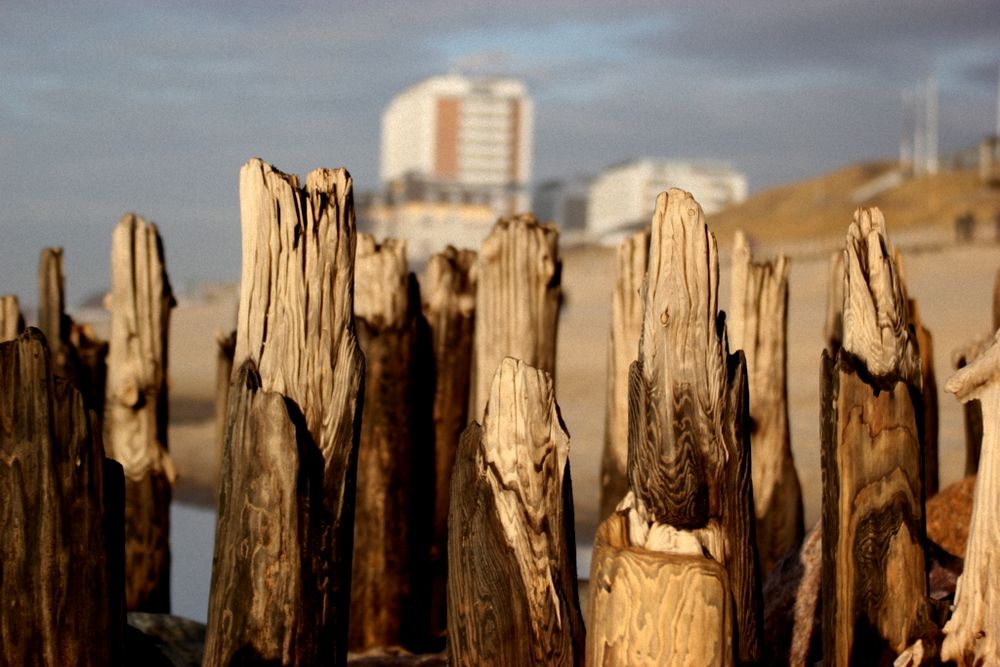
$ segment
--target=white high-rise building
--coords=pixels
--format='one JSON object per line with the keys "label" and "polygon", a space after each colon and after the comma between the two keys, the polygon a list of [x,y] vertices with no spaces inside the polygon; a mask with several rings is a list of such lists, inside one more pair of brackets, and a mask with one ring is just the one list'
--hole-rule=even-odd
{"label": "white high-rise building", "polygon": [[589,236],[607,243],[616,243],[627,234],[649,224],[654,210],[656,198],[659,193],[674,187],[689,191],[700,204],[706,214],[712,214],[729,205],[744,202],[748,193],[747,177],[727,163],[704,161],[695,162],[642,159],[614,165],[600,174],[590,186],[587,209],[587,231]]}
{"label": "white high-rise building", "polygon": [[522,82],[507,78],[472,79],[457,75],[432,77],[413,86],[395,97],[384,111],[382,118],[381,177],[384,187],[406,178],[417,178],[433,188],[440,199],[487,201],[498,216],[527,210],[529,200],[528,187],[532,174],[533,105]]}

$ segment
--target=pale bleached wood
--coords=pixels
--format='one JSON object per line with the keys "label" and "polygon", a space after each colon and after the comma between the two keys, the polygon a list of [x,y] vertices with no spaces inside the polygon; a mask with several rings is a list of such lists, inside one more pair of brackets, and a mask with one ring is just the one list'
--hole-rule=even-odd
{"label": "pale bleached wood", "polygon": [[[604,609],[591,606],[592,617],[619,627],[592,627],[599,637],[617,637],[629,627],[643,628],[644,635],[629,640],[635,646],[656,645],[658,652],[645,658],[652,664],[693,664],[706,655],[722,655],[711,646],[732,646],[737,663],[750,664],[760,660],[762,617],[749,452],[747,376],[743,354],[728,355],[724,316],[718,312],[718,261],[716,241],[705,224],[701,208],[689,193],[674,189],[657,197],[643,298],[643,324],[638,360],[631,365],[629,381],[629,433],[628,478],[631,491],[608,523],[624,513],[632,548],[704,559],[706,568],[718,563],[725,573],[734,616],[731,623],[712,625],[712,633],[701,633],[680,652],[664,634],[672,623],[684,625],[682,615],[692,613],[674,601],[674,608],[656,612],[674,619],[666,628],[644,623],[645,607]],[[601,586],[611,587],[611,595],[594,594],[594,601],[620,600],[613,580]],[[591,568],[592,578],[605,567],[607,560],[596,553]],[[714,601],[718,593],[692,593],[692,600]],[[594,664],[598,649],[592,642],[587,664]],[[663,572],[663,581],[673,581],[680,573]],[[648,594],[672,604],[663,591]],[[663,561],[662,568],[676,567],[671,561]],[[639,649],[622,648],[626,655]]]}
{"label": "pale bleached wood", "polygon": [[0,601],[0,665],[108,665],[120,658],[124,615],[114,609],[115,593],[122,594],[109,575],[104,513],[104,453],[94,414],[86,409],[82,396],[68,381],[54,376],[46,339],[38,329],[30,328],[14,340],[0,344],[0,475]]}
{"label": "pale bleached wood", "polygon": [[174,301],[166,271],[162,243],[156,226],[133,214],[125,214],[113,232],[111,258],[111,337],[108,361],[104,432],[109,455],[123,465],[126,481],[126,595],[129,610],[168,612],[170,607],[169,506],[175,473],[168,454],[167,429],[168,418],[167,357],[170,314]]}
{"label": "pale bleached wood", "polygon": [[472,368],[471,418],[481,419],[488,399],[493,375],[503,358],[511,356],[551,374],[555,374],[556,341],[558,317],[561,295],[561,262],[558,252],[558,228],[552,224],[542,224],[529,214],[500,219],[480,248],[477,264],[476,324]]}
{"label": "pale bleached wood", "polygon": [[942,649],[942,659],[955,661],[959,667],[1000,664],[1000,543],[1000,430],[997,419],[1000,414],[1000,337],[996,337],[989,349],[949,379],[945,388],[963,402],[977,398],[983,406],[983,440],[963,572],[957,583],[954,612],[944,629],[945,637]]}
{"label": "pale bleached wood", "polygon": [[378,647],[405,645],[414,649],[423,639],[427,616],[425,592],[429,583],[423,563],[429,538],[433,497],[433,458],[428,450],[430,435],[421,428],[430,417],[431,397],[423,388],[417,375],[419,291],[408,271],[405,242],[388,238],[380,244],[369,234],[358,234],[355,264],[355,313],[359,344],[366,358],[364,409],[359,443],[350,618],[349,650],[363,651]]}
{"label": "pale bleached wood", "polygon": [[463,434],[452,479],[449,537],[448,638],[451,665],[581,665],[583,659],[584,633],[577,595],[573,531],[572,494],[569,467],[569,437],[561,423],[550,374],[508,357],[496,370],[482,428],[474,421]]}
{"label": "pale bleached wood", "polygon": [[616,280],[612,294],[612,315],[608,349],[608,370],[605,439],[602,460],[599,516],[601,521],[611,515],[628,490],[627,468],[628,452],[628,376],[630,364],[637,359],[642,325],[643,305],[641,291],[648,259],[650,232],[648,228],[627,238],[619,246],[616,257]]}
{"label": "pale bleached wood", "polygon": [[[282,403],[294,428],[294,444],[286,427],[282,438],[273,433],[259,435],[241,425],[258,417],[242,393],[230,395],[223,487],[239,490],[220,500],[212,590],[209,602],[205,665],[227,665],[243,656],[284,664],[343,664],[346,658],[354,488],[364,363],[354,332],[354,268],[355,228],[351,177],[345,170],[316,169],[307,176],[305,186],[255,157],[239,172],[243,257],[241,292],[234,358],[234,382],[247,361],[255,367],[259,390],[277,396],[267,414],[280,413],[276,404]],[[260,459],[239,453],[266,446],[272,461],[299,452],[293,508],[290,495],[259,492],[252,485],[260,469]],[[302,559],[272,544],[271,540],[298,539]],[[283,625],[260,635],[275,607],[281,609]],[[273,481],[282,494],[292,494],[288,476]],[[280,424],[265,415],[258,418],[278,429]],[[259,544],[252,561],[244,550]],[[235,563],[226,554],[241,550]]]}
{"label": "pale bleached wood", "polygon": [[3,342],[15,339],[24,329],[24,320],[20,310],[19,301],[16,295],[9,294],[0,296],[0,342]]}
{"label": "pale bleached wood", "polygon": [[752,475],[756,517],[756,536],[763,576],[767,574],[782,555],[803,538],[804,522],[801,489],[790,446],[787,392],[787,328],[788,262],[782,254],[777,260],[762,263],[754,262],[745,236],[738,231],[735,238],[732,260],[730,303],[727,324],[731,350],[743,350],[746,359],[750,400],[751,434],[753,446]]}
{"label": "pale bleached wood", "polygon": [[46,337],[57,369],[66,365],[65,354],[66,343],[69,335],[69,329],[65,315],[63,263],[63,249],[59,247],[49,247],[41,251],[39,261],[39,290],[38,327]]}
{"label": "pale bleached wood", "polygon": [[423,314],[430,331],[434,365],[434,403],[433,407],[435,478],[433,539],[430,547],[429,564],[432,578],[430,628],[433,634],[443,634],[446,629],[448,519],[452,470],[461,434],[468,422],[468,401],[471,377],[471,358],[475,319],[476,253],[471,250],[457,250],[449,245],[445,251],[433,255],[428,263],[421,288]]}
{"label": "pale bleached wood", "polygon": [[843,348],[834,355],[824,351],[822,372],[823,560],[823,627],[824,665],[848,665],[890,659],[931,630],[924,548],[925,535],[922,478],[920,362],[912,331],[905,294],[885,233],[884,219],[878,209],[859,210],[848,231],[844,271]]}

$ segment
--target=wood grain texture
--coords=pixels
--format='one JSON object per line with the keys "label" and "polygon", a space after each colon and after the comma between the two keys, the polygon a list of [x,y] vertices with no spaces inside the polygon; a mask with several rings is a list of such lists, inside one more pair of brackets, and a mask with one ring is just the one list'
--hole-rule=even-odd
{"label": "wood grain texture", "polygon": [[125,214],[113,232],[111,259],[111,338],[108,360],[104,434],[109,455],[123,465],[126,481],[126,594],[129,609],[163,613],[168,612],[170,603],[169,506],[175,473],[167,451],[168,396],[167,391],[169,313],[175,303],[166,271],[163,248],[156,226],[133,214]]}
{"label": "wood grain texture", "polygon": [[822,371],[823,565],[823,632],[824,664],[845,665],[890,660],[933,629],[929,603],[925,543],[920,360],[911,331],[905,294],[885,236],[884,222],[878,209],[860,210],[848,231],[844,281],[844,347],[834,356],[824,351]]}
{"label": "wood grain texture", "polygon": [[1000,532],[996,529],[1000,516],[1000,427],[1000,338],[995,338],[991,347],[947,382],[946,389],[963,402],[978,398],[984,409],[982,453],[975,491],[963,572],[957,583],[954,612],[944,628],[945,638],[942,648],[942,659],[954,661],[959,667],[1000,664],[1000,561]]}
{"label": "wood grain texture", "polygon": [[790,446],[787,389],[787,343],[788,261],[783,255],[774,261],[754,262],[744,235],[738,232],[735,239],[732,260],[730,307],[726,324],[732,350],[743,350],[746,359],[750,400],[751,435],[753,444],[752,479],[755,503],[757,545],[763,574],[767,574],[782,555],[802,539],[804,532],[804,516],[801,489]]}
{"label": "wood grain texture", "polygon": [[500,219],[481,246],[477,261],[476,314],[472,374],[471,419],[482,419],[494,374],[503,358],[510,355],[555,377],[557,323],[561,297],[561,262],[558,251],[558,228],[553,224],[542,224],[529,214]]}
{"label": "wood grain texture", "polygon": [[0,601],[0,665],[106,665],[119,658],[121,628],[114,629],[103,508],[103,447],[93,414],[87,411],[80,393],[65,380],[55,377],[44,335],[31,327],[14,340],[0,344],[0,427]]}
{"label": "wood grain texture", "polygon": [[423,565],[429,539],[433,495],[433,458],[428,450],[430,435],[421,428],[431,412],[430,398],[416,372],[420,297],[415,280],[410,281],[404,241],[389,238],[379,245],[369,234],[357,235],[355,312],[359,343],[366,360],[365,392],[358,458],[349,649],[353,651],[418,643],[427,613],[426,598],[420,594],[427,581]]}
{"label": "wood grain texture", "polygon": [[577,596],[571,488],[568,459],[569,441],[554,399],[552,378],[545,372],[506,357],[495,374],[482,428],[474,421],[463,434],[452,479],[449,537],[448,628],[450,663],[458,665],[579,665],[583,664],[584,630]]}
{"label": "wood grain texture", "polygon": [[608,377],[604,448],[602,457],[599,517],[603,519],[611,515],[628,490],[627,468],[628,456],[628,379],[629,367],[637,358],[642,326],[643,304],[641,291],[648,260],[650,231],[646,229],[626,238],[619,246],[616,257],[616,279],[612,294],[612,314],[608,350]]}
{"label": "wood grain texture", "polygon": [[639,517],[645,524],[669,526],[674,531],[713,531],[721,547],[710,551],[726,571],[734,601],[733,643],[739,663],[755,663],[760,657],[762,623],[758,556],[756,551],[749,434],[749,402],[744,354],[728,355],[724,316],[718,312],[718,259],[715,238],[706,226],[701,208],[690,194],[676,189],[659,195],[653,220],[645,289],[642,334],[638,360],[631,366],[629,382],[629,485],[636,498]]}
{"label": "wood grain texture", "polygon": [[587,665],[627,665],[657,667],[668,665],[728,666],[734,664],[732,596],[725,569],[715,560],[697,555],[682,555],[637,548],[631,545],[626,522],[621,514],[613,514],[600,525],[595,538],[590,582],[592,587],[587,642]]}
{"label": "wood grain texture", "polygon": [[16,295],[9,294],[0,296],[0,342],[4,342],[15,339],[24,329],[25,325],[23,316],[20,310],[19,301]]}
{"label": "wood grain texture", "polygon": [[[294,428],[298,465],[297,477],[274,479],[271,492],[261,487],[259,496],[233,492],[220,500],[213,581],[208,613],[206,665],[227,665],[237,658],[243,646],[261,646],[256,637],[276,605],[281,607],[284,626],[267,632],[284,647],[293,644],[299,648],[272,658],[279,664],[345,664],[354,512],[353,503],[364,363],[354,332],[354,266],[355,232],[351,176],[344,170],[316,169],[308,175],[303,189],[295,176],[284,174],[258,159],[251,159],[240,171],[241,222],[243,231],[243,266],[236,340],[234,380],[240,381],[240,370],[248,360],[256,368],[259,390],[279,397]],[[223,483],[234,489],[252,488],[261,466],[253,456],[237,454],[255,446],[255,431],[240,425],[258,417],[245,398],[230,395],[227,434]],[[286,557],[287,550],[271,542],[280,535],[297,536],[302,557]],[[270,523],[259,531],[245,523],[256,513],[268,514]],[[228,566],[226,553],[242,550],[241,559]],[[278,414],[277,399],[267,413]],[[295,493],[294,513],[287,504]]]}
{"label": "wood grain texture", "polygon": [[433,536],[429,554],[432,582],[430,617],[430,629],[433,634],[442,634],[446,631],[448,518],[450,499],[451,474],[461,434],[468,422],[468,402],[471,379],[471,361],[475,319],[476,267],[476,252],[469,250],[457,250],[450,246],[444,252],[433,255],[428,263],[422,285],[422,311],[430,331],[434,365],[434,402],[433,407],[435,478]]}

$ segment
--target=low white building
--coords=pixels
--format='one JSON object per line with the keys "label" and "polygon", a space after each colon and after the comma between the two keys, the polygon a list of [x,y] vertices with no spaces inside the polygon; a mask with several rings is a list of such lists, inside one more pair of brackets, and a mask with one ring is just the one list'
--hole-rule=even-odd
{"label": "low white building", "polygon": [[659,193],[674,187],[690,192],[708,215],[745,200],[748,192],[747,177],[725,162],[703,161],[696,162],[655,159],[641,159],[618,164],[608,168],[595,179],[589,189],[587,211],[587,232],[592,239],[611,244],[619,242],[624,236],[649,224],[655,207],[656,198]]}

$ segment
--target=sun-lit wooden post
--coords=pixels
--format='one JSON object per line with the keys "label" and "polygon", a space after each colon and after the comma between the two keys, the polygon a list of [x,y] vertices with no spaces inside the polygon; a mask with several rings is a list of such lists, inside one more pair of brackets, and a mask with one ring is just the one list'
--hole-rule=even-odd
{"label": "sun-lit wooden post", "polygon": [[843,267],[843,345],[837,353],[824,352],[822,365],[823,567],[823,664],[844,666],[896,655],[929,630],[929,611],[924,543],[925,538],[920,431],[922,427],[921,372],[919,352],[911,329],[905,293],[886,236],[884,218],[878,209],[859,210],[848,230]]}
{"label": "sun-lit wooden post", "polygon": [[726,332],[718,306],[718,260],[715,236],[708,231],[700,205],[688,193],[674,189],[658,197],[654,214],[643,302],[642,336],[637,360],[632,364],[629,377],[629,494],[597,531],[592,562],[587,664],[726,665],[756,663],[761,657],[762,612],[751,481],[747,379],[743,353],[728,354]]}
{"label": "sun-lit wooden post", "polygon": [[508,357],[496,370],[482,426],[474,421],[463,434],[452,478],[449,536],[448,641],[451,665],[522,665],[573,666],[582,664],[584,631],[577,595],[571,483],[569,468],[569,437],[561,423],[550,374]]}
{"label": "sun-lit wooden post", "polygon": [[20,309],[19,301],[16,295],[9,294],[0,296],[0,342],[4,342],[16,338],[24,329],[25,324]]}
{"label": "sun-lit wooden post", "polygon": [[353,315],[355,228],[351,176],[343,169],[318,169],[309,173],[303,188],[295,176],[284,174],[258,159],[251,159],[240,171],[243,261],[233,383],[230,392],[204,664],[208,666],[237,664],[340,665],[346,662],[354,488],[364,363],[355,336]]}
{"label": "sun-lit wooden post", "polygon": [[168,398],[167,394],[168,342],[170,311],[175,304],[166,271],[163,248],[156,226],[133,214],[125,214],[113,232],[111,259],[111,338],[107,364],[107,382],[104,421],[104,438],[109,456],[123,464],[126,482],[126,596],[129,610],[168,612],[170,608],[169,508],[175,472],[167,451]]}
{"label": "sun-lit wooden post", "polygon": [[753,446],[752,475],[756,517],[756,537],[763,575],[767,574],[781,556],[802,539],[804,532],[803,501],[790,445],[787,390],[787,343],[788,260],[783,256],[769,262],[754,262],[746,238],[738,232],[735,239],[732,259],[730,309],[726,317],[731,351],[743,350],[747,366],[752,426],[751,437]]}

